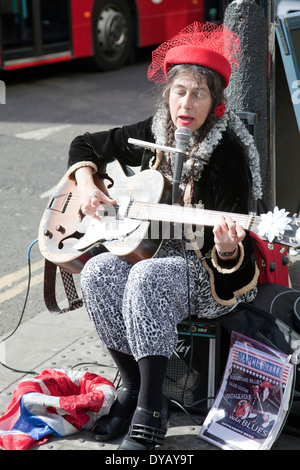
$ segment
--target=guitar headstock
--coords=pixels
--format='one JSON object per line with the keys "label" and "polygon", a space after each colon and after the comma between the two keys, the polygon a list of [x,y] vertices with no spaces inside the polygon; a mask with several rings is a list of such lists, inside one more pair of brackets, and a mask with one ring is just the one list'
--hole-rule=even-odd
{"label": "guitar headstock", "polygon": [[255,232],[261,239],[269,241],[271,243],[277,243],[295,248],[295,249],[300,248],[300,217],[288,217],[289,213],[283,209],[279,210],[276,205],[273,212],[269,211],[267,214],[262,214],[258,217],[256,217],[255,227],[251,228],[251,231]]}
{"label": "guitar headstock", "polygon": [[300,218],[296,217],[292,217],[290,224],[289,222],[290,229],[288,229],[282,234],[278,234],[280,235],[276,236],[273,242],[292,247],[296,249],[300,249]]}

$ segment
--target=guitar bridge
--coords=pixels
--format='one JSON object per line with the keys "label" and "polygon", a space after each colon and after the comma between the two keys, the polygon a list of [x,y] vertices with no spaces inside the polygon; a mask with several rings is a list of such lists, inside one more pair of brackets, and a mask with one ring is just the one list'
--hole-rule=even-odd
{"label": "guitar bridge", "polygon": [[128,196],[128,197],[123,198],[119,206],[117,207],[116,212],[116,217],[118,220],[122,220],[128,216],[130,208],[134,200],[132,196]]}

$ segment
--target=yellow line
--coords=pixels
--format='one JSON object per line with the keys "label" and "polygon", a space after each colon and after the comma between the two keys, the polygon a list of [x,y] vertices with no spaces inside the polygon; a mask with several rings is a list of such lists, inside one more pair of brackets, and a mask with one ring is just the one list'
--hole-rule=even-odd
{"label": "yellow line", "polygon": [[[14,287],[7,290],[3,293],[0,293],[0,304],[8,300],[9,300],[18,295],[27,289],[28,285],[28,280],[26,280],[21,282]],[[34,286],[44,281],[44,273],[41,273],[31,278],[31,286]]]}
{"label": "yellow line", "polygon": [[[12,286],[15,282],[17,282],[26,276],[28,276],[28,268],[23,268],[13,273],[0,278],[0,289],[1,289]],[[43,267],[44,265],[44,260],[35,263],[31,265],[31,272],[33,272]]]}

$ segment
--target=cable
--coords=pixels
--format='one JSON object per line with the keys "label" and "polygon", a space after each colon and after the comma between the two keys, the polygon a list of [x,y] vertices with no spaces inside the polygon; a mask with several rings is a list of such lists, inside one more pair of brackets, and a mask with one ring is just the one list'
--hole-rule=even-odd
{"label": "cable", "polygon": [[[181,405],[174,400],[171,401],[176,404],[195,422],[195,421],[188,412],[185,408],[191,408],[200,403],[209,399],[210,398],[205,398],[187,405],[186,400],[186,395],[188,384],[189,377],[192,371],[192,363],[194,352],[194,341],[192,329],[191,301],[190,294],[191,296],[190,290],[189,267],[188,261],[184,244],[183,239],[181,239],[181,245],[184,258],[186,263],[187,283],[188,308],[188,314],[189,329],[190,343],[191,345],[189,362],[187,366],[188,368],[186,377],[185,382],[182,393],[182,401],[183,405]],[[200,423],[195,423],[198,424]]]}
{"label": "cable", "polygon": [[181,239],[181,247],[184,258],[186,263],[187,283],[188,309],[189,332],[191,348],[190,349],[190,356],[189,361],[187,365],[187,372],[185,381],[182,393],[182,404],[173,399],[169,399],[171,403],[177,406],[197,425],[200,425],[204,422],[199,422],[193,418],[186,408],[191,408],[201,403],[215,398],[216,397],[206,397],[200,400],[198,400],[190,404],[186,404],[186,396],[188,384],[189,377],[192,371],[192,363],[194,351],[194,341],[192,329],[192,321],[190,295],[189,266],[183,239]]}
{"label": "cable", "polygon": [[187,374],[184,387],[183,390],[182,399],[184,406],[186,406],[185,401],[185,397],[188,381],[189,375],[192,369],[192,361],[194,349],[194,346],[192,330],[191,308],[190,299],[190,292],[189,271],[189,266],[185,248],[184,246],[183,239],[181,239],[181,244],[183,255],[185,259],[186,264],[187,282],[187,288],[188,306],[188,310],[189,316],[188,314],[189,328],[190,338],[191,344],[190,357]]}
{"label": "cable", "polygon": [[[19,320],[16,326],[12,332],[6,337],[1,340],[0,345],[2,343],[11,337],[16,332],[20,325],[22,321],[25,311],[29,294],[30,289],[31,277],[31,263],[30,259],[31,251],[32,247],[38,242],[38,239],[35,239],[30,245],[27,252],[28,268],[28,282],[26,294],[24,303],[21,315]],[[33,374],[37,374],[37,372],[33,371],[29,371],[16,369],[7,365],[2,362],[0,362],[1,365],[6,368],[15,372]]]}
{"label": "cable", "polygon": [[81,362],[72,366],[71,369],[72,370],[77,367],[85,365],[93,365],[93,366],[109,368],[113,369],[117,369],[117,371],[115,377],[112,382],[115,384],[118,378],[118,384],[115,386],[116,390],[117,390],[120,384],[118,367],[113,365],[104,364],[96,362]]}

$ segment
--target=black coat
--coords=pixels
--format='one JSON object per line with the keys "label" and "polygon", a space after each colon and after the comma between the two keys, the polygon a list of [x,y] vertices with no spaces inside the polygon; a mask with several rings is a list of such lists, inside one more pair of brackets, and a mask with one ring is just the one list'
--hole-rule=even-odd
{"label": "black coat", "polygon": [[[251,188],[251,176],[245,152],[241,144],[232,132],[228,130],[224,134],[222,140],[213,152],[208,163],[203,170],[200,180],[195,183],[193,199],[193,203],[203,202],[205,209],[248,214],[249,196]],[[99,172],[110,161],[115,158],[119,161],[122,166],[140,166],[142,170],[149,168],[149,163],[153,155],[153,151],[128,144],[128,138],[133,138],[150,142],[154,142],[154,137],[151,130],[152,118],[148,118],[147,120],[131,125],[91,134],[89,133],[76,137],[71,144],[68,164],[70,169],[74,171],[81,166],[82,162],[89,162],[97,166]],[[204,262],[211,275],[213,293],[219,302],[226,303],[234,303],[234,295],[245,292],[255,285],[258,276],[253,255],[253,245],[249,234],[247,234],[242,246],[243,256],[242,262],[238,269],[233,269],[237,261],[225,261],[217,259],[218,267],[209,257]],[[202,255],[207,254],[214,246],[212,228],[205,228],[205,242],[201,251]]]}

